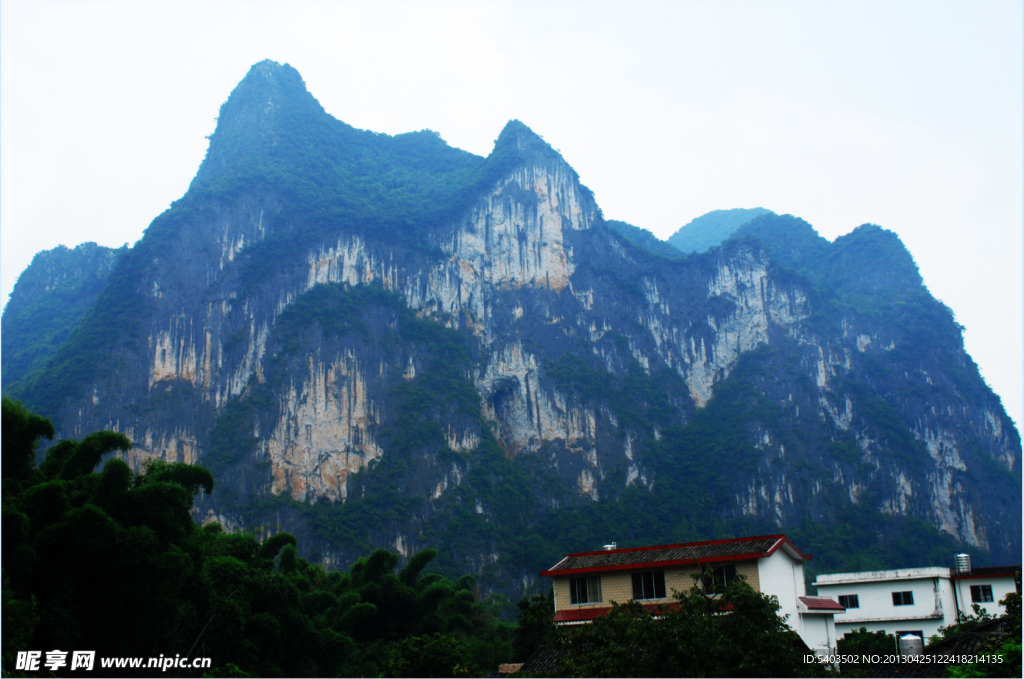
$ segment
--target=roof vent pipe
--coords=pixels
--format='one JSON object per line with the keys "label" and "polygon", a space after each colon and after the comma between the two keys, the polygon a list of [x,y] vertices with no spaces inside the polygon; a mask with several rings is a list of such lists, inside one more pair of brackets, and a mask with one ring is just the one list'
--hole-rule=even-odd
{"label": "roof vent pipe", "polygon": [[971,572],[971,567],[970,554],[962,553],[955,556],[958,575],[969,575]]}
{"label": "roof vent pipe", "polygon": [[615,542],[611,542],[613,543],[603,545],[602,549],[605,551],[611,551],[617,549],[617,543]]}

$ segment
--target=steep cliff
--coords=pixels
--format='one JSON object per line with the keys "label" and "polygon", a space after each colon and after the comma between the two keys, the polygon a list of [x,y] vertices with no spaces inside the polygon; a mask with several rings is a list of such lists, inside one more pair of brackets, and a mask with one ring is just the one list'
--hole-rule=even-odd
{"label": "steep cliff", "polygon": [[[121,257],[91,312],[40,373],[13,393],[52,418],[65,436],[107,427],[127,434],[136,446],[127,456],[135,466],[152,457],[205,464],[219,480],[197,518],[269,532],[287,527],[324,562],[342,565],[375,544],[409,555],[429,544],[439,546],[441,567],[470,568],[510,594],[533,586],[536,569],[562,553],[616,538],[622,544],[781,528],[823,547],[834,565],[846,558],[815,525],[857,523],[868,528],[847,551],[897,562],[927,537],[937,549],[970,548],[983,560],[1011,558],[1020,551],[1020,438],[997,399],[980,378],[950,312],[927,293],[910,256],[892,233],[868,225],[831,244],[795,217],[763,215],[708,252],[675,258],[659,256],[612,231],[571,167],[539,137],[516,120],[506,125],[487,159],[452,149],[430,131],[392,137],[356,130],[326,115],[290,66],[256,64],[224,105],[207,156],[187,194],[153,222],[138,245]],[[4,334],[4,349],[23,340]]]}

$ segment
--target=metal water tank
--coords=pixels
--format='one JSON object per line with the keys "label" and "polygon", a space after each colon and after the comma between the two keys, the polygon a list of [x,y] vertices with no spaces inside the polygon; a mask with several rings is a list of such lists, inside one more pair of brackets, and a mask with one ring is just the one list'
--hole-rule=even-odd
{"label": "metal water tank", "polygon": [[922,655],[924,651],[924,644],[921,637],[913,634],[901,636],[899,642],[901,656],[913,656]]}
{"label": "metal water tank", "polygon": [[955,556],[956,562],[956,568],[959,575],[969,575],[971,571],[971,562],[969,554],[962,553]]}

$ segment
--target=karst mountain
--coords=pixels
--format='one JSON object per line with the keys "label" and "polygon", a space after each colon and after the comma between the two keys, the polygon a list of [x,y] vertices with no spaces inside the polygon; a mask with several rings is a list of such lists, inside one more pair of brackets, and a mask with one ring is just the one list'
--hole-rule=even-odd
{"label": "karst mountain", "polygon": [[40,253],[21,277],[3,316],[3,392],[55,422],[58,439],[105,429],[126,433],[136,447],[125,456],[137,469],[154,458],[200,464],[214,472],[217,487],[199,500],[196,518],[266,535],[289,530],[313,559],[342,568],[377,546],[409,556],[427,546],[438,548],[437,569],[477,573],[483,586],[515,597],[542,586],[537,574],[571,551],[590,550],[612,540],[624,547],[785,531],[814,557],[817,570],[952,564],[954,550],[971,552],[977,564],[1017,562],[1021,551],[1021,443],[1018,431],[972,361],[952,312],[929,294],[910,253],[891,230],[865,224],[830,243],[798,217],[758,210],[714,212],[679,232],[688,245],[678,249],[627,223],[605,220],[597,201],[565,159],[522,122],[508,122],[486,159],[451,147],[430,130],[390,136],[353,128],[327,114],[289,65],[266,61],[253,66],[222,107],[205,159],[186,194],[155,218],[135,246],[114,251],[92,245]]}

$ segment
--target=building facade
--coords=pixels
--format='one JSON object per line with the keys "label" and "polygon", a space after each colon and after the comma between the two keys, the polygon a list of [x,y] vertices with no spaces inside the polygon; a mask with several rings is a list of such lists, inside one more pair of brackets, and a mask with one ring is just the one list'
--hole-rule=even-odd
{"label": "building facade", "polygon": [[1020,592],[1020,566],[972,569],[968,566],[965,570],[936,567],[819,575],[814,583],[820,596],[834,599],[846,609],[835,616],[836,633],[842,636],[863,627],[870,631],[882,631],[900,636],[910,633],[921,636],[925,641],[942,627],[955,624],[959,614],[972,615],[975,602],[987,613],[997,617],[1005,611],[998,602],[1011,592]]}
{"label": "building facade", "polygon": [[833,616],[843,610],[835,600],[805,595],[804,563],[812,557],[803,553],[783,534],[756,537],[626,549],[618,549],[609,546],[599,551],[570,554],[550,569],[539,574],[553,579],[555,606],[555,622],[559,624],[583,624],[607,613],[615,602],[637,601],[650,606],[672,603],[673,591],[686,591],[696,583],[695,576],[710,568],[713,576],[701,585],[712,590],[723,587],[742,574],[755,591],[777,597],[788,624],[816,654],[833,654],[836,648],[836,634]]}

